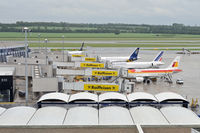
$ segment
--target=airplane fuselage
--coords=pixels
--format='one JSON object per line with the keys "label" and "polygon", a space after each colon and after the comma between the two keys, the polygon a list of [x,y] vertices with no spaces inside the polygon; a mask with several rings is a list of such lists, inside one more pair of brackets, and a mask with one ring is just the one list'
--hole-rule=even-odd
{"label": "airplane fuselage", "polygon": [[113,62],[112,64],[112,68],[122,68],[120,67],[128,68],[143,69],[148,68],[152,68],[155,67],[153,68],[160,67],[158,66],[165,64],[162,62],[155,62],[151,61],[153,62]]}
{"label": "airplane fuselage", "polygon": [[68,54],[81,54],[85,51],[68,51]]}
{"label": "airplane fuselage", "polygon": [[153,78],[162,77],[168,75],[166,74],[170,74],[182,71],[181,69],[129,69],[128,72],[129,75],[131,75],[131,77],[136,77],[134,78],[138,77],[151,78]]}
{"label": "airplane fuselage", "polygon": [[127,57],[101,57],[101,61],[103,61],[104,63],[104,61],[117,62],[125,62],[129,59],[128,55]]}

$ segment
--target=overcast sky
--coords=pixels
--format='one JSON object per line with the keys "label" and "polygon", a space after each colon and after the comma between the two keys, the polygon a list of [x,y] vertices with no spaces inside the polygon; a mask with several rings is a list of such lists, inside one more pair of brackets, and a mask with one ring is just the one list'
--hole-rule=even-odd
{"label": "overcast sky", "polygon": [[200,0],[0,0],[0,22],[6,22],[10,23],[18,21],[35,21],[39,22],[43,21],[48,22],[62,22],[89,23],[119,23],[142,24],[163,24],[182,23],[186,25],[200,25]]}

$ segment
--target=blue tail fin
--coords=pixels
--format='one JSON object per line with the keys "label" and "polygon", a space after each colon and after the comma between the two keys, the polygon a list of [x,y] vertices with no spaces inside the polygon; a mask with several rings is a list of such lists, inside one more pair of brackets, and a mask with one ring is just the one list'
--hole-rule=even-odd
{"label": "blue tail fin", "polygon": [[135,50],[131,55],[128,60],[129,61],[134,61],[138,59],[138,55],[139,51],[140,48],[136,48]]}
{"label": "blue tail fin", "polygon": [[83,51],[84,43],[85,42],[83,42],[79,51]]}
{"label": "blue tail fin", "polygon": [[153,61],[161,61],[162,60],[162,56],[164,52],[165,51],[160,51],[156,57],[155,57]]}

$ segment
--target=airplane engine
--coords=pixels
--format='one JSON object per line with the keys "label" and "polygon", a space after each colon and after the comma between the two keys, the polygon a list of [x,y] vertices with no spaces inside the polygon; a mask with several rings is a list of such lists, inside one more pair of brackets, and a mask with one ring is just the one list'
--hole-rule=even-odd
{"label": "airplane engine", "polygon": [[142,77],[136,77],[136,82],[140,82],[139,83],[144,81],[144,78]]}
{"label": "airplane engine", "polygon": [[159,64],[155,62],[152,63],[152,68],[158,68],[159,66]]}

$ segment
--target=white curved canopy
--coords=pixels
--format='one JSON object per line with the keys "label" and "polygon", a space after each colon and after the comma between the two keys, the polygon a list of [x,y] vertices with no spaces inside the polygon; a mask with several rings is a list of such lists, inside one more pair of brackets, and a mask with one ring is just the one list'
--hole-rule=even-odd
{"label": "white curved canopy", "polygon": [[63,122],[67,111],[66,109],[61,107],[57,107],[49,106],[50,107],[45,107],[38,109],[34,115],[29,122],[28,125],[62,125]]}
{"label": "white curved canopy", "polygon": [[98,102],[98,96],[96,94],[85,92],[79,92],[81,93],[72,94],[69,99],[69,103],[70,102],[78,100],[89,100],[93,101]]}
{"label": "white curved canopy", "polygon": [[58,100],[68,103],[69,97],[69,95],[62,93],[56,92],[52,92],[54,93],[48,93],[42,96],[38,101],[39,102],[47,100]]}
{"label": "white curved canopy", "polygon": [[109,106],[111,107],[106,107],[99,109],[99,125],[134,125],[134,122],[133,122],[130,114],[128,109],[121,107],[113,106]]}
{"label": "white curved canopy", "polygon": [[171,124],[176,124],[185,125],[183,124],[190,125],[196,125],[194,124],[200,125],[200,119],[195,113],[188,109],[183,107],[179,107],[174,106],[170,107],[164,107],[160,109],[160,110],[166,118]]}
{"label": "white curved canopy", "polygon": [[20,107],[15,107],[7,109],[0,117],[0,125],[26,125],[35,112],[36,110],[36,109],[31,107],[19,106]]}
{"label": "white curved canopy", "polygon": [[144,92],[133,92],[135,93],[128,94],[127,97],[129,102],[141,100],[146,100],[157,101],[157,99],[151,94]]}
{"label": "white curved canopy", "polygon": [[1,107],[0,108],[0,116],[6,109],[2,107]]}
{"label": "white curved canopy", "polygon": [[159,110],[155,108],[147,106],[140,106],[138,107],[134,107],[130,109],[131,114],[133,119],[136,124],[143,125],[167,125],[169,124],[165,118]]}
{"label": "white curved canopy", "polygon": [[99,96],[99,102],[105,101],[108,100],[116,100],[114,99],[119,100],[120,100],[128,102],[128,100],[125,95],[120,93],[114,92],[108,92],[104,93],[100,95]]}
{"label": "white curved canopy", "polygon": [[180,95],[176,93],[172,92],[161,92],[163,93],[159,93],[154,96],[159,100],[157,101],[161,102],[171,100],[179,100],[189,102],[187,100]]}
{"label": "white curved canopy", "polygon": [[68,111],[64,122],[63,125],[98,125],[98,110],[92,107],[73,107],[75,108],[70,108]]}

